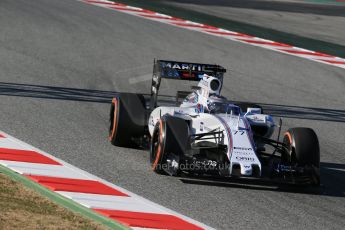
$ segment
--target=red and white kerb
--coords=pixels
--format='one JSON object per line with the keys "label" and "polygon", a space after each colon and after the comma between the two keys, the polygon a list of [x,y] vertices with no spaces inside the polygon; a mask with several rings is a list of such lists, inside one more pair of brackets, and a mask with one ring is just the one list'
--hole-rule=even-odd
{"label": "red and white kerb", "polygon": [[99,178],[46,153],[0,131],[0,164],[20,174],[57,193],[120,223],[133,229],[160,229],[191,230],[212,229],[212,228],[199,222],[145,199],[120,187]]}

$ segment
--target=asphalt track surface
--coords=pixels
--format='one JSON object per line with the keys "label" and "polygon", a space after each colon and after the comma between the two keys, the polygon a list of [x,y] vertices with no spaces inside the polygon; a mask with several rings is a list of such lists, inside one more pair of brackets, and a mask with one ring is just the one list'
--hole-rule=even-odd
{"label": "asphalt track surface", "polygon": [[[45,0],[25,1],[1,0],[0,5],[0,129],[76,166],[156,202],[218,229],[274,229],[342,229],[345,223],[345,156],[344,151],[345,137],[345,71],[342,69],[196,32],[186,30],[70,0],[50,1]],[[151,75],[153,58],[158,58],[217,63],[229,68],[222,94],[234,100],[260,102],[268,113],[283,117],[285,129],[296,126],[313,127],[319,136],[321,148],[321,174],[322,186],[318,189],[305,189],[260,182],[248,184],[230,180],[216,181],[191,178],[179,178],[157,175],[149,168],[149,156],[148,151],[113,147],[107,140],[109,104],[112,96],[123,91],[148,93],[150,81],[146,80]],[[179,89],[185,89],[182,82],[175,81],[162,86],[162,94],[172,95]]]}
{"label": "asphalt track surface", "polygon": [[342,45],[345,41],[345,32],[344,28],[345,20],[345,2],[331,2],[338,5],[332,5],[326,1],[317,1],[313,2],[305,1],[297,1],[293,2],[284,0],[275,1],[269,0],[211,0],[160,0],[164,3],[199,12],[223,18],[246,23],[262,27],[294,34],[305,37]]}

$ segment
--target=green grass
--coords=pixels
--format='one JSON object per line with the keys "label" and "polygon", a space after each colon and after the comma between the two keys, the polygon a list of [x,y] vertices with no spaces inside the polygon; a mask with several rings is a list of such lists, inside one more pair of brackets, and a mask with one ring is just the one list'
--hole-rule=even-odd
{"label": "green grass", "polygon": [[107,229],[98,223],[83,217],[54,203],[53,202],[29,189],[20,183],[13,180],[7,176],[0,173],[0,229],[37,229],[35,228],[47,229]]}
{"label": "green grass", "polygon": [[121,224],[91,210],[69,199],[64,197],[17,173],[1,165],[0,166],[0,229],[84,229],[119,229],[123,230],[128,228]]}

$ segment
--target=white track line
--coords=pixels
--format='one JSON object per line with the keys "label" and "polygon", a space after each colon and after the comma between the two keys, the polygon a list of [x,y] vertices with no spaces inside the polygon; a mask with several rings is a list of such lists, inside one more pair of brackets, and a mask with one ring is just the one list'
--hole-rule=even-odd
{"label": "white track line", "polygon": [[155,213],[168,214],[170,213],[158,208],[154,205],[151,205],[145,202],[140,199],[132,197],[125,197],[106,195],[94,194],[90,194],[70,192],[57,192],[64,196],[74,200],[83,205],[89,208],[107,209],[111,209],[136,212]]}
{"label": "white track line", "polygon": [[87,179],[88,180],[93,178],[88,177],[85,175],[78,172],[79,171],[62,165],[56,165],[44,164],[32,163],[22,162],[12,161],[0,160],[0,164],[17,172],[20,174],[46,176],[64,178],[83,179]]}

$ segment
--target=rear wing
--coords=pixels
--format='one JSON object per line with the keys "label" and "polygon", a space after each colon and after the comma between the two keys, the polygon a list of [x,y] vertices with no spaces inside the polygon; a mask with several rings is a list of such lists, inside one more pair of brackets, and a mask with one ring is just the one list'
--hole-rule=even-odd
{"label": "rear wing", "polygon": [[200,81],[205,74],[216,77],[223,83],[223,76],[226,71],[226,69],[220,65],[210,64],[193,63],[173,61],[161,60],[154,60],[153,72],[151,90],[151,98],[150,109],[153,110],[157,105],[157,98],[160,85],[162,78],[176,80]]}
{"label": "rear wing", "polygon": [[159,60],[155,60],[154,63],[153,75],[155,75],[161,78],[173,79],[178,80],[184,80],[197,81],[201,80],[204,74],[208,74],[218,78],[222,80],[223,75],[226,71],[226,69],[219,65],[210,64],[192,63],[181,62],[173,61]]}

